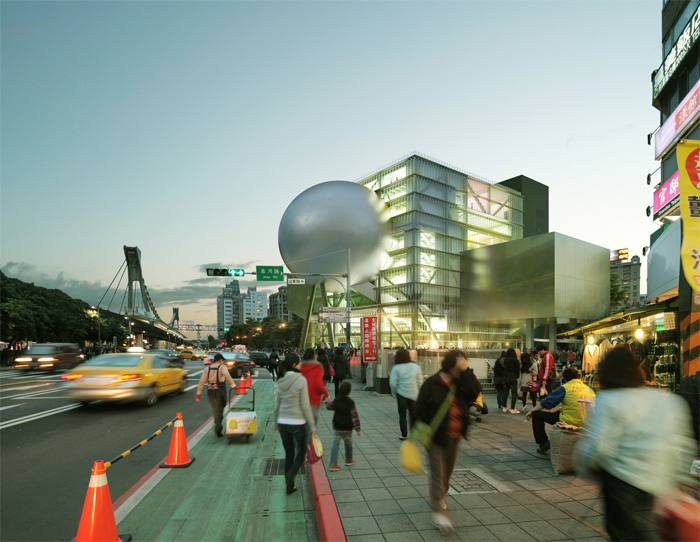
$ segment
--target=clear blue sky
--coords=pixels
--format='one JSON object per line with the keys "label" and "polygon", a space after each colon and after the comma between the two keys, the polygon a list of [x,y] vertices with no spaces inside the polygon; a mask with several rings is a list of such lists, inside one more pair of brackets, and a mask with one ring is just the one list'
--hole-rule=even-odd
{"label": "clear blue sky", "polygon": [[282,263],[277,247],[277,226],[288,202],[307,186],[330,179],[354,180],[414,150],[498,181],[522,172],[550,186],[550,229],[611,248],[628,247],[639,254],[654,226],[643,212],[653,199],[644,177],[657,166],[644,136],[658,125],[658,114],[651,106],[650,72],[660,64],[660,1],[383,3],[92,2],[1,2],[2,159],[0,264],[9,274],[91,298],[110,281],[121,259],[123,243],[142,248],[145,279],[161,304],[176,300],[184,320],[215,322],[215,292],[222,284],[202,279],[202,263]]}

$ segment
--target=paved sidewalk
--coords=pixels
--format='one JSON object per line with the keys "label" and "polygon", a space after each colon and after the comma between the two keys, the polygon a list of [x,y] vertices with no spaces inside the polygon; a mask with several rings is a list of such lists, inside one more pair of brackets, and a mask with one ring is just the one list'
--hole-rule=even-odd
{"label": "paved sidewalk", "polygon": [[[248,443],[242,440],[227,445],[225,438],[217,439],[211,430],[189,453],[197,459],[189,468],[172,470],[119,525],[119,532],[132,534],[134,540],[193,541],[304,541],[317,539],[314,506],[306,476],[300,475],[297,479],[299,491],[289,497],[285,493],[284,473],[265,474],[265,463],[268,458],[285,458],[278,433],[272,430],[270,420],[273,404],[273,384],[271,380],[258,380],[255,384],[257,394],[258,434]],[[201,408],[210,408],[204,400]],[[195,427],[187,427],[188,433],[194,431]]]}
{"label": "paved sidewalk", "polygon": [[[448,496],[448,506],[457,531],[447,539],[479,542],[501,540],[506,542],[575,540],[579,542],[604,540],[602,508],[596,487],[573,476],[556,476],[548,459],[536,455],[530,426],[523,415],[503,414],[495,410],[495,396],[486,396],[490,414],[483,416],[483,422],[471,424],[468,442],[463,440],[451,484],[459,493]],[[363,435],[353,437],[356,466],[328,474],[348,541],[384,541],[441,540],[440,534],[431,525],[427,475],[411,475],[400,469],[398,416],[395,400],[390,396],[360,391],[362,386],[354,381],[352,396],[358,407]],[[319,424],[324,446],[327,471],[332,439],[332,412],[322,412]],[[341,444],[341,467],[344,462]]]}

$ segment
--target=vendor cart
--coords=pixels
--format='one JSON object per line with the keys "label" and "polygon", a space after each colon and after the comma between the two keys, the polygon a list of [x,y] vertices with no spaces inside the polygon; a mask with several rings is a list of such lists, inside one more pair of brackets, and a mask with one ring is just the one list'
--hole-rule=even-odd
{"label": "vendor cart", "polygon": [[243,436],[249,441],[252,436],[256,434],[257,428],[257,418],[255,410],[255,390],[252,386],[246,389],[247,393],[241,396],[242,398],[235,405],[231,403],[231,398],[232,394],[237,388],[229,390],[228,403],[228,410],[225,416],[225,433],[229,444],[233,441],[236,436]]}

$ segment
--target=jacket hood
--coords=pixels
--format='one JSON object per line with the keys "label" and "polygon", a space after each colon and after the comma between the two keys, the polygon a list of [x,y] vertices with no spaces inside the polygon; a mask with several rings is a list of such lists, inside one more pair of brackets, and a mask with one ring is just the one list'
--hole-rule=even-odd
{"label": "jacket hood", "polygon": [[281,392],[285,392],[289,391],[294,386],[299,383],[299,379],[304,379],[304,377],[299,373],[295,371],[289,371],[284,374],[284,376],[278,380],[278,386]]}

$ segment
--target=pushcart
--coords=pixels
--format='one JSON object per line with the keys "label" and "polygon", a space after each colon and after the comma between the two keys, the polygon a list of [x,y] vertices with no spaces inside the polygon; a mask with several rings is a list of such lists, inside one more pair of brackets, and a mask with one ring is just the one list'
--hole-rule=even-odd
{"label": "pushcart", "polygon": [[256,434],[257,428],[257,418],[255,410],[255,390],[252,386],[247,389],[246,396],[239,402],[235,405],[231,404],[231,398],[232,394],[236,388],[229,389],[228,400],[228,410],[225,417],[225,433],[229,444],[232,443],[236,436],[243,436],[249,441],[252,436]]}

